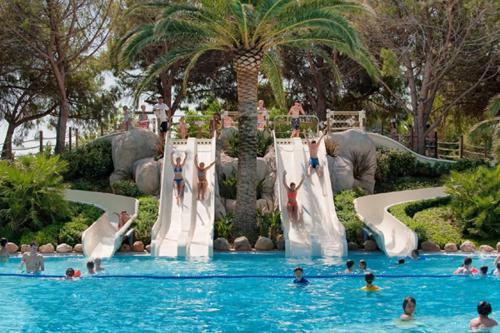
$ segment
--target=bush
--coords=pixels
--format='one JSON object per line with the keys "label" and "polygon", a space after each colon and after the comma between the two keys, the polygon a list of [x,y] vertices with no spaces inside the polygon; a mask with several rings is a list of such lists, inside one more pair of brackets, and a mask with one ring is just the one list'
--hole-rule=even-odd
{"label": "bush", "polygon": [[81,178],[92,181],[96,179],[106,178],[113,172],[112,149],[111,143],[106,140],[98,140],[75,149],[71,151],[67,151],[62,154],[62,159],[68,162],[69,167],[64,176],[66,180],[72,180]]}
{"label": "bush", "polygon": [[344,226],[346,231],[346,239],[351,242],[362,243],[362,230],[364,226],[363,222],[359,219],[356,213],[354,206],[354,200],[358,197],[365,195],[361,190],[345,190],[336,194],[334,198],[337,216],[340,221]]}
{"label": "bush", "polygon": [[236,173],[231,176],[227,178],[224,174],[220,177],[219,184],[219,192],[221,197],[234,200],[236,199],[237,187],[237,177]]}
{"label": "bush", "polygon": [[43,245],[49,243],[53,244],[54,246],[58,244],[58,240],[59,232],[62,226],[59,224],[54,224],[45,227],[38,231],[34,232],[26,232],[21,236],[20,241],[21,244],[29,244],[33,241],[36,241],[39,245]]}
{"label": "bush", "polygon": [[73,246],[76,244],[81,243],[82,234],[88,227],[87,223],[83,217],[75,217],[72,221],[65,223],[61,228],[59,232],[58,237],[59,243],[65,243]]}
{"label": "bush", "polygon": [[233,239],[233,234],[232,236],[233,228],[233,220],[234,216],[232,214],[228,213],[223,217],[222,218],[215,221],[214,226],[214,238],[222,237],[227,239],[228,241],[232,241]]}
{"label": "bush", "polygon": [[464,235],[485,238],[489,237],[500,236],[500,164],[494,168],[480,167],[474,170],[460,173],[455,171],[451,173],[445,184],[448,193],[451,197],[451,206]]}
{"label": "bush", "polygon": [[412,154],[405,152],[401,152],[393,150],[377,150],[377,161],[376,182],[387,182],[397,177],[402,177],[412,175],[414,175],[417,167],[417,162],[415,158]]}
{"label": "bush", "polygon": [[281,215],[279,210],[275,210],[271,212],[267,213],[263,213],[259,210],[257,210],[257,217],[258,215],[257,223],[259,235],[260,236],[268,237],[269,238],[276,242],[278,235],[283,233],[281,226]]}
{"label": "bush", "polygon": [[81,178],[80,179],[72,180],[67,184],[71,187],[71,189],[87,191],[100,192],[111,193],[112,191],[109,182],[108,178],[96,179],[92,180],[88,180]]}
{"label": "bush", "polygon": [[102,216],[105,211],[95,206],[88,204],[84,204],[80,203],[70,202],[69,205],[69,216],[73,221],[77,219],[88,226],[89,226]]}
{"label": "bush", "polygon": [[139,202],[139,211],[138,215],[135,220],[135,239],[140,240],[145,244],[151,244],[151,230],[158,217],[159,207],[159,201],[155,197],[151,196],[144,196],[138,198]]}
{"label": "bush", "polygon": [[134,181],[130,180],[122,180],[116,182],[111,186],[114,194],[126,196],[131,197],[136,197],[136,198],[144,195],[138,188]]}
{"label": "bush", "polygon": [[[273,143],[273,139],[269,131],[257,131],[257,135],[256,137],[257,141],[257,145],[256,152],[258,157],[263,157],[266,153],[269,147]],[[239,154],[239,133],[235,130],[228,139],[228,146],[226,149],[225,153],[233,158],[237,158]]]}

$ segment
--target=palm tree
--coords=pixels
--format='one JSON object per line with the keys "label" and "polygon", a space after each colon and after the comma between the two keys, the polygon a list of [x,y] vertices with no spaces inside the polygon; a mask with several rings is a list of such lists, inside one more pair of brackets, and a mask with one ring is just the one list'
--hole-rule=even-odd
{"label": "palm tree", "polygon": [[350,1],[332,0],[201,0],[182,4],[176,3],[151,3],[142,5],[158,8],[159,16],[155,24],[145,24],[126,35],[118,45],[122,59],[126,61],[132,60],[145,48],[149,45],[168,41],[170,45],[175,45],[149,67],[142,84],[137,88],[138,92],[159,74],[180,61],[186,63],[183,86],[185,90],[191,71],[202,56],[213,54],[222,54],[230,59],[236,72],[237,82],[240,144],[239,151],[237,197],[238,204],[234,223],[236,234],[245,234],[252,242],[256,237],[256,124],[257,92],[259,73],[263,72],[269,81],[277,99],[283,106],[284,96],[282,85],[280,52],[284,47],[305,49],[313,54],[322,56],[330,64],[334,65],[329,55],[319,46],[326,46],[334,48],[359,62],[372,74],[377,73],[369,57],[365,52],[355,30],[344,16],[364,10],[362,5]]}

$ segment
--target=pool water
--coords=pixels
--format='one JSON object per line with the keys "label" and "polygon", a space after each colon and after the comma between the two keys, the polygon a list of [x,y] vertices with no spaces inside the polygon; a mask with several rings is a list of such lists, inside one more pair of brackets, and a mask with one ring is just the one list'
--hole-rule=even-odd
{"label": "pool water", "polygon": [[[468,321],[476,315],[476,305],[481,300],[488,300],[493,306],[492,318],[500,319],[500,277],[452,277],[448,276],[463,260],[463,256],[428,256],[422,261],[408,261],[403,265],[397,265],[395,260],[380,254],[357,253],[349,256],[358,263],[361,258],[367,260],[368,268],[379,276],[374,283],[382,288],[381,292],[369,293],[358,290],[365,284],[362,276],[348,277],[335,275],[344,270],[344,261],[332,259],[299,260],[286,258],[283,253],[216,254],[212,259],[193,261],[185,260],[157,259],[149,257],[117,257],[103,262],[108,278],[84,278],[74,281],[64,281],[46,278],[0,277],[0,331],[13,332],[280,332],[468,332]],[[85,271],[85,259],[81,257],[46,257],[46,274],[62,275],[68,266]],[[402,312],[401,301],[409,294],[417,299],[416,322],[402,323],[397,320]],[[292,284],[292,269],[298,265],[304,267],[306,277],[312,282],[304,288]],[[0,265],[0,273],[19,273],[19,258],[11,258],[9,263]],[[487,265],[492,269],[494,257],[474,257],[473,266]],[[113,275],[145,275],[137,278],[117,277]],[[202,279],[185,278],[198,276],[213,277]],[[434,277],[410,277],[413,275],[430,275]],[[152,278],[162,276],[171,278]]]}

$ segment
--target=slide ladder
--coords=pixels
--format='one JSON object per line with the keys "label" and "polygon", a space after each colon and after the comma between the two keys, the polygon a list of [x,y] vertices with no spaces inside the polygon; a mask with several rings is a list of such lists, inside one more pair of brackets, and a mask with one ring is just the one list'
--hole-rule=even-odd
{"label": "slide ladder", "polygon": [[[293,257],[328,256],[343,256],[347,254],[347,246],[344,227],[338,219],[335,210],[328,166],[327,156],[324,141],[320,144],[318,151],[319,162],[323,172],[320,178],[314,170],[311,177],[306,177],[309,157],[308,145],[299,138],[283,139],[276,139],[274,136],[276,158],[277,180],[277,190],[285,241],[286,255]],[[299,222],[289,222],[287,207],[287,191],[282,180],[285,169],[287,173],[287,182],[299,183],[303,175],[306,175],[304,183],[298,191],[297,199],[300,212]]]}
{"label": "slide ladder", "polygon": [[[198,154],[198,161],[209,165],[215,158],[215,139],[203,139],[189,138],[185,140],[171,140],[167,134],[165,144],[161,178],[160,204],[158,218],[152,230],[151,252],[153,256],[172,257],[207,256],[212,254],[212,244],[214,209],[215,167],[210,168],[207,172],[208,187],[206,200],[198,201],[196,197],[197,191],[197,169],[194,162],[196,154]],[[178,155],[182,160],[187,153],[186,163],[183,168],[183,174],[185,187],[184,198],[181,203],[177,205],[175,189],[173,185],[174,173],[170,158],[173,150],[175,159]]]}

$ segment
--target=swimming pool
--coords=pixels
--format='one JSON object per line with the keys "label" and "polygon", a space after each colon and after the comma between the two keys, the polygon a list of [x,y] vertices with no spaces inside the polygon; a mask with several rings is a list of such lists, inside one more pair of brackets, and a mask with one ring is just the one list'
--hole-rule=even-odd
{"label": "swimming pool", "polygon": [[[358,253],[348,256],[357,262],[363,258],[367,260],[368,266],[376,275],[386,275],[394,277],[378,277],[374,283],[383,289],[377,293],[368,293],[358,290],[365,284],[362,277],[334,277],[344,269],[343,261],[330,259],[299,260],[285,258],[282,253],[226,253],[215,255],[212,259],[195,261],[160,259],[148,257],[116,257],[103,263],[108,275],[146,275],[150,278],[127,278],[123,277],[85,278],[75,281],[63,281],[51,279],[11,277],[0,276],[0,331],[15,332],[273,332],[281,331],[294,332],[467,332],[468,321],[476,315],[476,306],[479,300],[486,299],[493,305],[493,318],[500,319],[500,278],[447,277],[463,260],[462,256],[427,256],[425,261],[412,261],[398,267],[394,260],[379,254]],[[84,271],[85,259],[81,257],[46,258],[46,274],[60,275],[70,266]],[[409,324],[398,323],[403,297],[413,295],[417,301],[417,321]],[[296,265],[304,267],[306,277],[312,282],[306,288],[292,285],[291,272]],[[19,258],[12,258],[8,264],[0,266],[0,273],[18,273]],[[476,267],[487,264],[491,270],[493,257],[476,257],[473,263]],[[196,279],[181,277],[214,276],[233,276],[230,280],[222,277]],[[433,275],[439,277],[401,277],[419,274]],[[168,279],[153,278],[166,275]]]}

